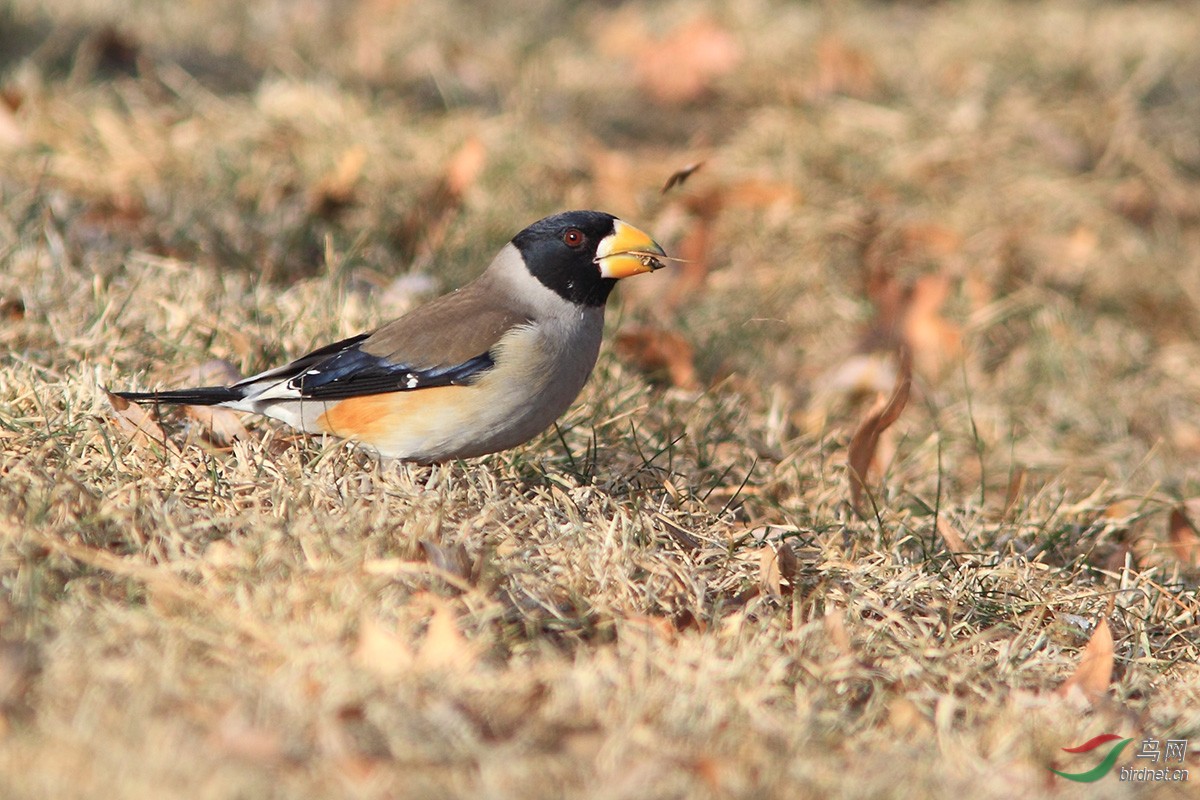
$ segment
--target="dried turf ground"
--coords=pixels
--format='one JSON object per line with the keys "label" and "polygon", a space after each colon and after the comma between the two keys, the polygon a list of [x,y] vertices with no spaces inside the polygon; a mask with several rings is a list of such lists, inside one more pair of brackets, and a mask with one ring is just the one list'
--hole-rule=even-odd
{"label": "dried turf ground", "polygon": [[[1188,3],[827,3],[526,4],[522,13],[468,3],[11,3],[0,8],[0,584],[0,797],[844,797],[1187,796],[1200,776],[1195,754],[1188,786],[1063,782],[1046,767],[1082,772],[1097,761],[1060,752],[1099,733],[1200,742],[1196,544],[1185,524],[1168,543],[1168,512],[1200,492],[1200,17]],[[462,283],[521,225],[553,209],[602,206],[652,231],[694,264],[626,283],[610,317],[614,331],[651,323],[691,343],[699,390],[650,382],[636,353],[607,349],[581,401],[554,430],[515,452],[436,468],[384,467],[342,445],[299,438],[260,420],[229,448],[214,447],[199,422],[169,415],[162,442],[130,437],[98,388],[176,384],[214,357],[245,373],[393,317],[430,279],[442,290]],[[849,508],[846,444],[866,409],[845,391],[888,367],[854,356],[893,322],[910,342],[919,371],[865,516]],[[1102,617],[1115,638],[1113,681],[1098,697],[1058,694]],[[705,167],[664,197],[657,191],[673,170],[702,157]],[[949,553],[945,531],[962,535],[967,553]]]}

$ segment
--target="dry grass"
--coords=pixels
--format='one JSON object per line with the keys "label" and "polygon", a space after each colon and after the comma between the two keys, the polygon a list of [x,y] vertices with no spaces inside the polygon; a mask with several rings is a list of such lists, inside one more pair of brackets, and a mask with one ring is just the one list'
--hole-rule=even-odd
{"label": "dry grass", "polygon": [[[523,14],[469,3],[92,3],[12,1],[0,8],[0,441],[0,796],[13,797],[843,797],[1184,796],[1179,787],[1064,783],[1046,769],[1091,767],[1059,751],[1101,732],[1200,743],[1197,571],[1167,539],[1168,511],[1200,492],[1200,18],[1184,4],[1038,3],[742,4],[527,4]],[[218,448],[186,417],[167,417],[165,442],[136,441],[120,428],[99,387],[175,383],[214,357],[247,372],[395,316],[413,297],[392,279],[410,272],[457,286],[524,222],[565,207],[604,207],[705,258],[701,288],[660,273],[623,286],[612,325],[665,325],[693,344],[702,392],[660,386],[607,350],[582,400],[554,430],[517,451],[443,467],[382,466],[352,450],[248,419],[249,437]],[[865,337],[885,293],[872,280],[947,288],[948,299],[902,324],[918,359],[913,398],[894,428],[894,454],[862,517],[850,510],[845,446],[865,410],[838,381],[849,364],[891,373],[861,342],[891,341],[887,323]],[[1092,703],[1057,695],[1101,616],[1115,637],[1114,683]],[[647,35],[701,86],[693,99],[648,56]],[[657,194],[671,171],[701,157],[708,161],[680,190]]]}

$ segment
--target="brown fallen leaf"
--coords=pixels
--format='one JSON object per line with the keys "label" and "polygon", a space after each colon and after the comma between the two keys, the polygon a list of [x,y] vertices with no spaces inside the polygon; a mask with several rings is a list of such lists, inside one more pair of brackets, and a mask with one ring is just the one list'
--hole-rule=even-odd
{"label": "brown fallen leaf", "polygon": [[774,599],[779,600],[783,597],[781,582],[782,576],[778,557],[774,549],[768,544],[758,550],[759,562],[759,581],[762,589]]}
{"label": "brown fallen leaf", "polygon": [[[242,414],[230,409],[208,406],[185,405],[181,407],[184,415],[196,423],[205,437],[218,447],[227,447],[235,440],[250,438],[249,434],[242,422]],[[212,386],[233,384],[243,377],[233,364],[223,359],[213,359],[198,366],[176,372],[170,376],[169,385],[192,386]]]}
{"label": "brown fallen leaf", "polygon": [[937,522],[937,529],[945,543],[948,551],[954,554],[961,554],[969,551],[960,533],[943,515],[939,515]]}
{"label": "brown fallen leaf", "polygon": [[343,151],[333,169],[317,180],[310,188],[307,195],[307,204],[310,214],[329,218],[353,202],[356,189],[366,162],[367,152],[361,145],[355,145]]}
{"label": "brown fallen leaf", "polygon": [[486,164],[487,151],[483,140],[477,136],[470,136],[452,156],[446,167],[445,182],[448,189],[453,196],[460,199],[476,183]]}
{"label": "brown fallen leaf", "polygon": [[396,677],[409,669],[414,660],[413,652],[406,641],[378,620],[364,616],[360,621],[358,633],[358,641],[353,654],[354,660],[361,666],[370,670],[383,677]]}
{"label": "brown fallen leaf", "polygon": [[[682,305],[687,298],[701,291],[707,282],[713,263],[713,253],[717,244],[718,222],[725,211],[736,209],[763,210],[786,216],[790,208],[801,201],[800,193],[788,182],[766,178],[755,177],[731,182],[707,178],[693,191],[675,193],[662,219],[677,230],[672,237],[676,242],[671,251],[679,260],[672,268],[669,282],[665,289],[658,288],[645,301],[655,313],[662,315]],[[689,165],[675,174],[663,188],[664,192],[680,184],[706,162],[701,161]]]}
{"label": "brown fallen leaf", "polygon": [[477,649],[467,640],[458,627],[456,616],[448,604],[438,601],[429,620],[425,636],[416,652],[416,663],[423,668],[432,669],[465,668],[474,663],[478,654]]}
{"label": "brown fallen leaf", "polygon": [[735,38],[711,17],[701,16],[676,28],[660,41],[648,41],[637,49],[634,62],[634,72],[642,89],[657,101],[673,104],[684,104],[698,99],[710,91],[718,79],[732,71],[742,59],[742,50]]}
{"label": "brown fallen leaf", "polygon": [[830,412],[842,399],[857,404],[865,398],[889,391],[896,384],[897,366],[893,360],[878,352],[852,354],[847,360],[827,371],[813,382],[813,393],[807,408],[797,416],[797,425],[809,433],[816,433],[824,429]]}
{"label": "brown fallen leaf", "polygon": [[1200,555],[1200,536],[1198,536],[1196,527],[1187,514],[1186,505],[1173,508],[1170,514],[1168,526],[1168,540],[1177,559],[1188,567],[1195,566]]}
{"label": "brown fallen leaf", "polygon": [[675,249],[680,260],[671,271],[671,280],[665,291],[660,290],[654,294],[656,308],[663,314],[679,307],[686,298],[702,290],[706,283],[709,275],[716,220],[725,204],[721,189],[711,189],[700,195],[687,197],[684,202],[687,212],[687,226]]}
{"label": "brown fallen leaf", "polygon": [[801,560],[795,549],[785,539],[778,542],[776,551],[777,555],[776,562],[782,579],[786,581],[794,590],[797,586],[802,568]]}
{"label": "brown fallen leaf", "polygon": [[853,656],[852,642],[845,624],[845,610],[837,606],[830,606],[826,611],[822,622],[826,635],[839,653],[844,656]]}
{"label": "brown fallen leaf", "polygon": [[1006,495],[1002,515],[1004,519],[1011,520],[1017,505],[1023,494],[1027,478],[1027,473],[1024,467],[1018,466],[1011,472],[1006,490]]}
{"label": "brown fallen leaf", "polygon": [[1111,520],[1124,520],[1131,517],[1138,511],[1142,504],[1140,499],[1127,498],[1113,502],[1106,506],[1102,513],[1103,518]]}
{"label": "brown fallen leaf", "polygon": [[900,360],[896,383],[890,397],[886,398],[881,395],[854,433],[849,446],[848,458],[850,477],[851,503],[856,510],[863,514],[862,498],[869,470],[876,460],[881,434],[897,420],[908,402],[912,380],[912,356],[907,347],[900,347]]}
{"label": "brown fallen leaf", "polygon": [[703,545],[701,540],[659,512],[654,514],[665,530],[679,546],[686,551],[693,552],[700,550]]}
{"label": "brown fallen leaf", "polygon": [[230,409],[208,406],[196,406],[188,405],[182,407],[184,414],[198,424],[208,439],[218,447],[228,447],[234,440],[249,439],[249,433],[243,424],[239,413]]}
{"label": "brown fallen leaf", "polygon": [[1084,650],[1080,663],[1072,674],[1058,689],[1058,693],[1063,696],[1081,695],[1093,704],[1105,695],[1112,680],[1114,661],[1114,643],[1111,632],[1106,620],[1101,616],[1095,630]]}
{"label": "brown fallen leaf", "polygon": [[684,337],[677,332],[649,325],[624,329],[618,334],[615,345],[617,354],[622,360],[630,363],[643,372],[651,374],[665,372],[673,386],[691,390],[698,389],[699,384],[694,363],[694,350]]}
{"label": "brown fallen leaf", "polygon": [[618,638],[624,635],[624,631],[628,627],[638,639],[644,639],[649,635],[669,642],[677,639],[679,631],[674,621],[669,617],[658,615],[628,615],[623,618],[622,623],[618,628]]}
{"label": "brown fallen leaf", "polygon": [[942,316],[942,308],[950,294],[950,280],[946,275],[929,274],[918,278],[909,292],[903,323],[903,338],[913,353],[918,370],[923,374],[935,378],[942,373],[946,365],[960,358],[963,351],[961,326],[951,323]]}
{"label": "brown fallen leaf", "polygon": [[729,759],[724,759],[713,756],[701,756],[689,760],[684,763],[685,767],[695,773],[712,793],[724,794],[723,790],[724,776],[737,770],[740,766]]}
{"label": "brown fallen leaf", "polygon": [[950,276],[959,271],[952,267],[946,271],[929,273],[914,278],[904,277],[914,265],[929,262],[944,264],[960,256],[964,239],[957,231],[935,222],[889,223],[876,209],[870,209],[857,220],[854,233],[858,240],[863,282],[862,291],[875,310],[873,318],[857,347],[862,352],[890,351],[899,343],[905,343],[913,352],[915,368],[924,375],[937,379],[949,363],[963,357],[963,327],[945,318],[942,311],[956,282],[964,281]]}
{"label": "brown fallen leaf", "polygon": [[102,389],[115,412],[114,417],[120,428],[127,433],[131,442],[140,447],[153,448],[163,448],[175,455],[180,453],[178,447],[168,439],[162,428],[143,407]]}

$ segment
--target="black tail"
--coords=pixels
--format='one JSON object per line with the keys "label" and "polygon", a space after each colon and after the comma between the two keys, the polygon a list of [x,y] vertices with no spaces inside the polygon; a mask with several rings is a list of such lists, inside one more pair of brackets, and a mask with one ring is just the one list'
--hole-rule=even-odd
{"label": "black tail", "polygon": [[198,388],[150,392],[114,392],[117,396],[130,401],[147,404],[157,404],[216,405],[222,403],[241,399],[246,395],[240,389],[225,387],[202,387]]}

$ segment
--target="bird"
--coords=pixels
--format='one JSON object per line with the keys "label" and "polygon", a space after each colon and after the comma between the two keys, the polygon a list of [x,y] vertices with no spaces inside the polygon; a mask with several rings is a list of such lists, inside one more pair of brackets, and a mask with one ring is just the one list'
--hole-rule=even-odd
{"label": "bird", "polygon": [[439,297],[374,330],[321,347],[286,364],[227,385],[143,392],[115,392],[120,398],[143,404],[179,404],[217,406],[271,417],[301,431],[351,440],[384,458],[428,464],[476,457],[520,446],[550,426],[573,404],[593,370],[601,346],[606,302],[618,280],[662,268],[668,255],[648,234],[608,212],[577,210],[551,215],[529,225],[507,243],[478,277],[456,290]]}

